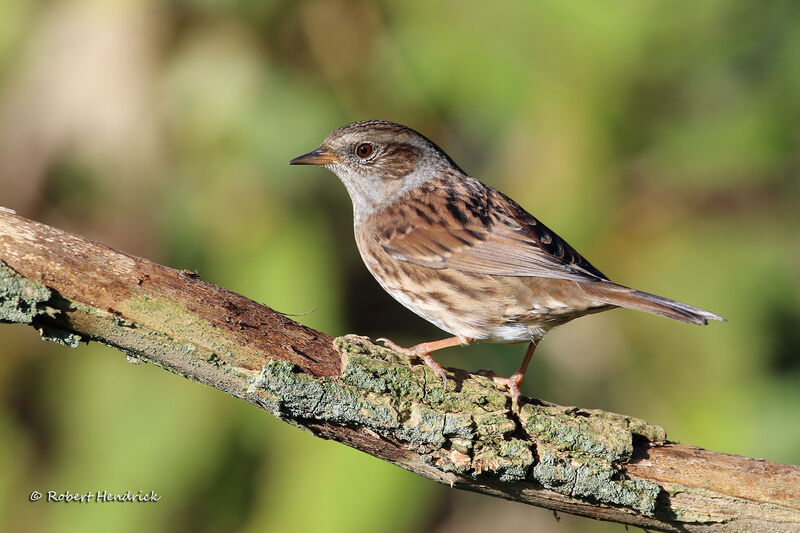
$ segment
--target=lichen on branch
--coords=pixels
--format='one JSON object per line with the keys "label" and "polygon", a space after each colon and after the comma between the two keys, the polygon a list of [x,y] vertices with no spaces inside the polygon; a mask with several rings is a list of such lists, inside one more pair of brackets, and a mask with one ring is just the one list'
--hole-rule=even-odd
{"label": "lichen on branch", "polygon": [[293,420],[314,419],[365,427],[384,438],[399,442],[418,453],[424,462],[461,477],[490,478],[500,482],[529,481],[572,497],[630,508],[646,516],[653,516],[661,488],[654,482],[625,480],[614,462],[631,459],[634,432],[665,438],[663,430],[633,418],[603,412],[563,408],[543,402],[525,403],[517,417],[511,412],[508,393],[490,379],[460,371],[444,385],[430,370],[407,356],[373,344],[366,338],[351,335],[335,339],[335,343],[343,356],[343,371],[340,378],[314,379],[284,361],[268,361],[248,390],[262,406],[280,418]]}

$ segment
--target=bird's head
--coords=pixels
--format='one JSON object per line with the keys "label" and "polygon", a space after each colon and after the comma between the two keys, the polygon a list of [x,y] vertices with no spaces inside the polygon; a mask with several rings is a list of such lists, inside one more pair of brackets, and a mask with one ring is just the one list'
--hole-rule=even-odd
{"label": "bird's head", "polygon": [[407,127],[387,121],[370,120],[349,124],[330,133],[318,149],[291,160],[289,164],[301,164],[322,166],[334,172],[345,185],[351,197],[356,220],[386,205],[407,191],[419,185],[443,171],[453,170],[461,172],[443,151],[421,134]]}

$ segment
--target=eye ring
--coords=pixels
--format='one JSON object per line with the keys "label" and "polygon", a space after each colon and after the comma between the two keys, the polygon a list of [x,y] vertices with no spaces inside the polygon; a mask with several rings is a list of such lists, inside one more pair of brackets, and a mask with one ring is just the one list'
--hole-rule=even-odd
{"label": "eye ring", "polygon": [[360,143],[355,149],[355,153],[359,158],[364,159],[368,158],[374,151],[372,143]]}

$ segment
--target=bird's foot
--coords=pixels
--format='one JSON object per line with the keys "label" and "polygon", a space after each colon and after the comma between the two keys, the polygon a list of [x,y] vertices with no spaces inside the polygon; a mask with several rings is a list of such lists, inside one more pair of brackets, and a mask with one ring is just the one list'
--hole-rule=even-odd
{"label": "bird's foot", "polygon": [[518,372],[507,378],[500,377],[492,369],[480,369],[477,373],[484,376],[492,378],[494,382],[505,386],[508,390],[512,400],[512,409],[515,413],[519,413],[519,400],[521,397],[520,386],[525,375]]}
{"label": "bird's foot", "polygon": [[415,355],[409,352],[413,349],[411,349],[402,347],[398,345],[389,339],[381,337],[383,338],[377,338],[376,342],[382,343],[384,346],[398,352],[407,354],[408,355]]}
{"label": "bird's foot", "polygon": [[378,338],[375,342],[381,342],[386,347],[403,354],[418,357],[433,371],[434,375],[442,379],[444,390],[446,390],[447,383],[447,379],[444,368],[440,364],[434,360],[429,351],[425,350],[425,343],[408,348],[401,347],[392,341],[386,338]]}

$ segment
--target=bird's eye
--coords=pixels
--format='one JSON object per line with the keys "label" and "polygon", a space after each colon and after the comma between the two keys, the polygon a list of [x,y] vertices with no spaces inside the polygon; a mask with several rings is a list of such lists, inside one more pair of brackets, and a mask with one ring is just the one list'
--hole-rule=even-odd
{"label": "bird's eye", "polygon": [[372,154],[373,150],[372,144],[368,143],[360,143],[356,148],[355,152],[358,157],[363,159],[368,157]]}

